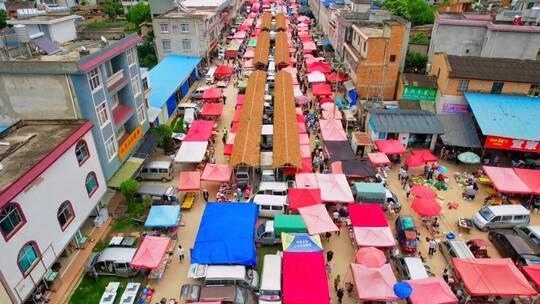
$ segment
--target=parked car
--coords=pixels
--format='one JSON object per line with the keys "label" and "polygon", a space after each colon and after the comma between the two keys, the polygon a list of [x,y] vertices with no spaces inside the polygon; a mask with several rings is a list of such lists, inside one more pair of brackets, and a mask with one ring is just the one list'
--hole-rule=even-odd
{"label": "parked car", "polygon": [[257,296],[253,290],[245,288],[233,286],[205,286],[188,284],[181,287],[181,293],[180,298],[184,303],[207,302],[216,302],[232,304],[257,304]]}
{"label": "parked car", "polygon": [[95,277],[102,275],[106,275],[124,277],[131,277],[138,274],[139,270],[131,267],[131,262],[137,250],[136,248],[114,247],[109,247],[100,252],[93,253],[87,261],[85,265],[85,272],[89,275]]}
{"label": "parked car", "polygon": [[405,280],[415,280],[429,278],[430,276],[430,269],[422,262],[421,258],[412,256],[398,256],[395,263],[397,271],[401,278]]}
{"label": "parked car", "polygon": [[456,257],[457,258],[463,258],[468,259],[475,258],[474,254],[471,251],[465,241],[461,240],[444,240],[439,243],[439,247],[442,254],[448,263],[451,263],[452,258]]}
{"label": "parked car", "polygon": [[204,86],[196,88],[192,93],[191,96],[192,99],[202,99],[204,92],[205,91],[211,87],[205,86]]}
{"label": "parked car", "polygon": [[527,241],[530,246],[538,252],[540,252],[540,226],[528,225],[521,225],[514,227],[514,231],[524,239]]}
{"label": "parked car", "polygon": [[401,248],[405,253],[415,253],[417,249],[417,231],[414,220],[412,216],[406,215],[400,215],[396,220],[395,225],[397,234],[397,238]]}
{"label": "parked car", "polygon": [[538,252],[531,248],[525,240],[510,230],[494,230],[489,232],[489,239],[502,257],[510,258],[518,265],[540,265],[540,257],[538,256]]}

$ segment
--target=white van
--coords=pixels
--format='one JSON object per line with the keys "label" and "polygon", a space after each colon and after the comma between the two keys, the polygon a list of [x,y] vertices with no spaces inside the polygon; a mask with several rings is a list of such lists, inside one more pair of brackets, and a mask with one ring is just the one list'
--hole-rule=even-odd
{"label": "white van", "polygon": [[207,84],[213,84],[214,80],[214,75],[217,68],[215,67],[210,67],[205,77]]}
{"label": "white van", "polygon": [[210,88],[209,86],[202,86],[197,88],[192,92],[191,97],[193,99],[202,99],[203,95],[206,90]]}
{"label": "white van", "polygon": [[448,263],[451,263],[452,258],[456,257],[462,259],[471,259],[475,258],[474,254],[470,250],[466,242],[462,240],[444,240],[439,243],[439,247],[442,254]]}
{"label": "white van", "polygon": [[287,209],[287,196],[277,195],[258,194],[253,197],[251,201],[257,204],[259,208],[259,217],[268,217],[273,218],[278,214],[282,214],[286,213]]}
{"label": "white van", "polygon": [[170,186],[157,184],[146,182],[141,182],[138,189],[135,194],[135,197],[142,200],[146,196],[151,197],[154,202],[168,202],[172,203],[178,201],[178,189],[174,186]]}
{"label": "white van", "polygon": [[282,182],[261,182],[257,190],[254,194],[257,195],[264,194],[268,195],[287,196],[287,192],[288,188],[287,184]]}
{"label": "white van", "polygon": [[145,164],[140,171],[136,178],[138,181],[147,180],[160,180],[164,182],[171,181],[174,177],[174,167],[172,161],[152,161]]}
{"label": "white van", "polygon": [[282,257],[277,254],[270,254],[268,255],[264,255],[263,267],[263,271],[261,277],[261,283],[259,291],[259,304],[282,304],[282,288],[281,284],[282,268]]}
{"label": "white van", "polygon": [[217,285],[224,286],[230,286],[230,285],[243,287],[258,290],[259,278],[257,271],[253,269],[249,269],[245,266],[241,265],[208,265],[204,282],[204,286],[213,286]]}
{"label": "white van", "polygon": [[482,208],[474,215],[473,220],[474,224],[482,231],[486,231],[490,229],[505,228],[511,228],[518,225],[527,225],[530,220],[530,211],[521,205],[517,204],[515,205],[510,205],[488,206]]}
{"label": "white van", "polygon": [[396,266],[397,270],[401,277],[405,280],[415,280],[429,278],[430,276],[426,267],[422,261],[421,258],[417,257],[406,256],[402,256],[397,258],[396,262]]}
{"label": "white van", "polygon": [[198,118],[198,114],[195,108],[186,108],[184,114],[184,116],[183,121],[189,126],[191,126],[194,120],[195,120]]}
{"label": "white van", "polygon": [[182,115],[185,115],[187,109],[194,109],[196,113],[200,111],[200,107],[198,104],[194,103],[181,103],[177,105],[178,111],[178,113]]}

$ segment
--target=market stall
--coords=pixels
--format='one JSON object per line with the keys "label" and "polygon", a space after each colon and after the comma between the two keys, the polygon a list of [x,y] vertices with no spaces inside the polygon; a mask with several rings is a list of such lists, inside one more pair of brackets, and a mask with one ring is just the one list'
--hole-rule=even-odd
{"label": "market stall", "polygon": [[171,229],[172,232],[179,225],[180,217],[180,206],[176,205],[155,205],[151,207],[144,226],[148,228],[157,229]]}
{"label": "market stall", "polygon": [[363,301],[397,301],[398,297],[394,293],[394,286],[397,282],[396,278],[393,272],[390,264],[385,264],[380,267],[374,268],[367,267],[363,265],[351,263],[351,268],[358,298]]}
{"label": "market stall", "polygon": [[202,181],[214,182],[218,182],[225,183],[230,181],[232,173],[232,169],[229,165],[217,164],[207,163],[201,176]]}
{"label": "market stall", "polygon": [[391,163],[387,155],[381,152],[372,152],[374,153],[369,153],[367,154],[369,159],[373,165],[379,166],[380,165],[390,164]]}
{"label": "market stall", "polygon": [[333,162],[335,161],[352,160],[356,159],[354,154],[350,146],[347,141],[339,140],[334,140],[326,139],[323,135],[324,143],[324,147],[329,159]]}
{"label": "market stall", "polygon": [[[300,209],[298,208],[306,207],[314,205],[322,204],[321,191],[317,188],[288,188],[288,198],[289,208],[294,211]],[[300,181],[297,181],[297,186],[299,186],[298,183]],[[296,175],[299,176],[299,174]]]}
{"label": "market stall", "polygon": [[149,279],[160,279],[162,276],[167,266],[172,261],[173,254],[167,254],[170,252],[174,252],[175,243],[168,237],[145,236],[142,242],[131,262],[131,267],[150,270]]}
{"label": "market stall", "polygon": [[174,161],[177,163],[201,163],[204,159],[207,149],[208,145],[208,141],[184,141],[181,145],[177,153],[176,153]]}
{"label": "market stall", "polygon": [[320,234],[328,232],[334,232],[339,230],[335,224],[330,216],[326,207],[322,204],[313,205],[299,208],[298,211],[304,220],[309,234],[313,235]]}
{"label": "market stall", "polygon": [[[297,173],[295,176],[296,187],[298,188],[307,189],[319,189],[319,193],[320,191],[318,183],[317,176],[315,173]],[[322,203],[322,198],[321,201]]]}
{"label": "market stall", "polygon": [[285,252],[283,255],[283,303],[296,304],[310,303],[311,304],[328,304],[330,297],[327,275],[325,265],[324,252]]}
{"label": "market stall", "polygon": [[222,114],[224,106],[222,103],[204,103],[201,112],[201,116],[208,117],[213,117],[217,118],[218,117]]}
{"label": "market stall", "polygon": [[307,72],[310,73],[314,72],[318,72],[326,74],[331,72],[331,70],[330,65],[324,62],[313,62],[315,63],[308,64],[307,67]]}
{"label": "market stall", "polygon": [[382,183],[375,183],[359,182],[355,182],[354,185],[354,192],[357,203],[373,203],[382,205],[386,203],[386,189]]}
{"label": "market stall", "polygon": [[195,193],[199,191],[201,182],[200,179],[202,174],[198,171],[181,171],[179,178],[179,183],[177,187],[178,191],[187,192],[185,196],[181,206],[183,209],[187,209],[191,208],[195,201]]}
{"label": "market stall", "polygon": [[324,83],[326,82],[326,78],[324,74],[323,73],[318,71],[315,71],[308,74],[308,83],[312,84],[319,83]]}
{"label": "market stall", "polygon": [[396,245],[396,242],[380,204],[349,204],[348,209],[349,211],[350,223],[353,228],[353,232],[356,244],[359,246],[386,247],[392,247]]}
{"label": "market stall", "polygon": [[321,240],[319,235],[311,235],[307,233],[301,233],[293,232],[295,233],[290,233],[282,232],[281,236],[283,252],[322,252],[323,248]]}
{"label": "market stall", "polygon": [[307,232],[307,228],[302,217],[299,215],[293,215],[277,214],[274,218],[274,234],[280,237],[282,232],[290,233],[295,232]]}
{"label": "market stall", "polygon": [[214,127],[214,122],[206,120],[195,120],[192,124],[183,140],[183,143],[188,142],[207,142],[210,138],[212,136],[212,132]]}
{"label": "market stall", "polygon": [[394,139],[389,139],[391,140],[377,140],[375,141],[375,145],[379,151],[387,155],[391,155],[402,154],[407,153],[407,150],[403,144],[399,141]]}
{"label": "market stall", "polygon": [[321,197],[324,202],[345,203],[352,203],[354,200],[352,193],[345,175],[341,174],[321,174],[317,173],[316,175],[318,184],[321,190]]}
{"label": "market stall", "polygon": [[454,293],[445,281],[440,277],[431,277],[431,278],[412,280],[405,281],[412,287],[413,291],[409,299],[412,304],[457,304],[458,300]]}
{"label": "market stall", "polygon": [[209,88],[204,91],[202,97],[204,101],[211,102],[217,102],[221,101],[222,97],[223,97],[223,93],[222,89],[218,88],[212,88]]}

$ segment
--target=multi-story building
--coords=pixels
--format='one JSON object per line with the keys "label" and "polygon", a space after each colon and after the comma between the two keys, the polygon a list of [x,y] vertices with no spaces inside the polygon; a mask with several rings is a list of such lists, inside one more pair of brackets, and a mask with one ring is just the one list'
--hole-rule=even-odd
{"label": "multi-story building", "polygon": [[437,9],[438,12],[444,13],[462,13],[467,12],[471,10],[471,6],[473,2],[472,0],[451,0],[449,1],[435,1],[433,2],[438,2]]}
{"label": "multi-story building", "polygon": [[20,46],[10,51],[10,57],[0,57],[0,115],[26,119],[87,119],[92,121],[96,127],[92,130],[96,143],[96,147],[106,180],[110,179],[127,158],[131,156],[142,136],[149,128],[136,47],[141,38],[133,33],[119,40],[108,40],[104,38],[96,40],[75,39],[58,45],[45,36],[35,39],[31,39],[26,29],[16,26]]}
{"label": "multi-story building", "polygon": [[463,94],[467,92],[495,94],[540,96],[540,61],[532,60],[522,60],[502,58],[491,58],[447,55],[446,53],[436,53],[433,57],[433,61],[430,74],[437,78],[438,93],[436,99],[436,113],[469,112],[469,106]]}
{"label": "multi-story building", "polygon": [[475,56],[497,58],[528,59],[536,60],[539,56],[540,46],[540,27],[527,25],[515,25],[510,22],[493,22],[491,15],[465,14],[453,14],[446,13],[442,14],[436,14],[435,22],[430,42],[429,53],[429,61],[431,61],[434,53],[444,52],[450,55],[465,56]]}
{"label": "multi-story building", "polygon": [[82,226],[91,230],[96,216],[102,217],[100,202],[106,190],[106,182],[102,171],[92,130],[101,127],[85,120],[46,120],[42,121],[20,121],[0,133],[0,229],[0,250],[2,254],[0,261],[0,303],[23,303],[32,296],[37,286],[47,284],[53,291],[63,275],[70,266],[70,262],[77,248],[84,247],[86,240]]}

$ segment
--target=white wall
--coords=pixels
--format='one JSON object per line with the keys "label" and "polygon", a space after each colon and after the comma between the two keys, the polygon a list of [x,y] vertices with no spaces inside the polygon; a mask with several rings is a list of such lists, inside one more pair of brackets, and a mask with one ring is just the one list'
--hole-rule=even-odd
{"label": "white wall", "polygon": [[[27,188],[12,200],[19,203],[27,222],[13,237],[6,242],[4,238],[0,236],[0,269],[13,293],[26,297],[34,288],[34,282],[39,280],[46,270],[55,260],[81,226],[106,191],[106,183],[99,162],[92,133],[88,132],[83,138],[87,142],[90,153],[90,157],[80,168],[75,156],[75,145],[70,148],[37,179]],[[25,279],[17,265],[17,257],[20,250],[28,241],[34,241],[38,244],[42,257],[43,263],[35,267]],[[57,211],[60,204],[67,200],[71,201],[75,214],[75,218],[63,233],[57,219]],[[99,185],[98,189],[90,199],[85,188],[85,178],[90,171],[95,171]]]}
{"label": "white wall", "polygon": [[74,24],[75,20],[74,19],[70,19],[65,21],[49,25],[49,29],[52,40],[61,43],[74,40],[77,38],[76,29]]}

